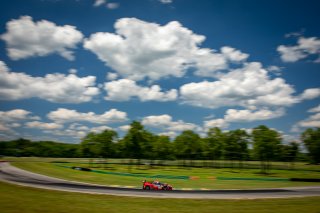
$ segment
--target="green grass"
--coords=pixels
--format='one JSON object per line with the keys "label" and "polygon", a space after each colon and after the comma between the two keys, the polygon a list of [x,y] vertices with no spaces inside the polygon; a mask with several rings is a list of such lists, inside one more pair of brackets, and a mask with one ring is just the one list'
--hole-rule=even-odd
{"label": "green grass", "polygon": [[87,212],[94,213],[109,212],[107,213],[120,212],[132,213],[139,212],[148,212],[152,213],[163,212],[190,212],[213,213],[217,212],[232,213],[265,213],[269,212],[286,213],[304,212],[313,213],[319,213],[319,207],[320,197],[297,198],[285,199],[269,199],[247,200],[221,200],[165,199],[123,197],[104,195],[98,195],[63,192],[40,189],[18,186],[0,182],[0,209],[1,213],[35,213],[39,212],[44,213],[65,213],[74,212],[78,213]]}
{"label": "green grass", "polygon": [[[265,178],[288,178],[292,177],[307,178],[320,178],[320,171],[288,170],[272,170],[270,175],[265,175],[259,174],[259,170],[255,169],[220,169],[198,168],[157,167],[147,170],[148,166],[140,166],[140,168],[136,168],[136,166],[132,166],[130,172],[136,174],[148,176],[153,175],[182,175],[199,177],[195,180],[192,180],[160,179],[160,181],[171,183],[176,188],[198,188],[221,189],[241,189],[264,188],[286,187],[305,186],[320,185],[319,183],[296,182],[284,181],[275,181],[231,180],[221,180],[209,179],[209,177],[230,177]],[[38,173],[60,178],[84,182],[108,185],[121,185],[141,187],[141,181],[145,178],[141,177],[119,176],[117,175],[101,174],[90,172],[78,171],[67,168],[60,167],[50,161],[66,161],[71,162],[66,164],[61,163],[58,165],[63,165],[74,166],[72,165],[88,166],[88,159],[49,159],[35,158],[13,159],[10,160],[15,160],[12,164],[23,169]],[[128,172],[128,166],[116,165],[109,165],[106,171],[117,172]],[[97,166],[96,170],[105,170],[99,165],[95,165]],[[314,169],[318,167],[313,167]]]}

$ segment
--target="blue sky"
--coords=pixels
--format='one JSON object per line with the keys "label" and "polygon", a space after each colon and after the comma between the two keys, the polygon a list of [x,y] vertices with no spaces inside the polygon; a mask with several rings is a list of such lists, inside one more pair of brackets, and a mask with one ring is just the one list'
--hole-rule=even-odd
{"label": "blue sky", "polygon": [[1,1],[0,14],[0,140],[8,140],[22,137],[34,140],[54,140],[76,144],[90,131],[98,132],[110,127],[123,136],[132,120],[138,120],[155,133],[174,137],[184,130],[191,129],[204,136],[209,128],[218,127],[227,130],[241,128],[249,130],[263,124],[280,131],[286,141],[298,140],[300,133],[306,128],[320,127],[320,31],[318,22],[320,5],[318,1],[275,1],[155,0],[33,0],[23,1]]}

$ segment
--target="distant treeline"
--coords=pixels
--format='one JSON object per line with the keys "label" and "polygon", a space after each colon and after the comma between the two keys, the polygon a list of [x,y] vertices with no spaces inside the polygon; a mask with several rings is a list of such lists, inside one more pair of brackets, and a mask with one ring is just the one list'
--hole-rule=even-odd
{"label": "distant treeline", "polygon": [[[276,161],[293,162],[297,160],[303,160],[305,155],[299,152],[299,144],[293,141],[288,144],[283,144],[281,134],[274,130],[262,125],[255,128],[249,133],[244,130],[238,129],[225,132],[218,128],[209,129],[206,137],[201,137],[192,130],[186,130],[172,140],[167,136],[156,135],[145,129],[143,125],[139,122],[133,120],[127,133],[123,138],[119,139],[117,132],[108,129],[100,133],[90,133],[82,139],[81,143],[77,144],[70,144],[47,141],[34,142],[24,139],[20,139],[4,142],[0,142],[0,155],[7,156],[28,156],[51,157],[82,157],[93,158],[97,157],[108,158],[123,158],[159,160],[173,160],[178,159],[201,160],[229,160],[234,161],[257,160],[261,161],[261,167],[268,171],[269,161]],[[320,128],[308,129],[301,134],[301,140],[308,151],[306,159],[312,163],[320,163]]]}
{"label": "distant treeline", "polygon": [[26,139],[21,138],[16,140],[5,142],[0,142],[0,155],[6,156],[29,157],[33,156],[42,157],[64,157],[68,158],[77,157],[81,157],[80,150],[80,144],[71,144],[61,143],[49,141],[41,141],[33,142]]}

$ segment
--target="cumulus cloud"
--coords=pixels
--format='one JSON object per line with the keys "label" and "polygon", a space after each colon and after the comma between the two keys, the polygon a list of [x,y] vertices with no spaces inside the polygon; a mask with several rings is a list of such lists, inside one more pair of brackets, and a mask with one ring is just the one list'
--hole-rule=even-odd
{"label": "cumulus cloud", "polygon": [[303,100],[309,100],[314,99],[320,97],[320,88],[309,88],[311,89],[307,89],[300,95],[300,99]]}
{"label": "cumulus cloud", "polygon": [[249,55],[245,53],[240,52],[242,51],[236,50],[236,49],[231,47],[225,46],[226,47],[222,47],[221,50],[222,53],[225,57],[226,58],[231,61],[235,62],[239,62],[244,61],[249,57]]}
{"label": "cumulus cloud", "polygon": [[248,63],[242,68],[233,70],[226,74],[221,76],[219,80],[211,82],[207,81],[204,81],[196,83],[189,83],[180,87],[180,91],[181,97],[186,104],[207,108],[217,108],[225,106],[241,106],[247,108],[252,108],[260,106],[290,106],[300,100],[293,96],[294,91],[293,87],[285,82],[284,79],[280,78],[271,79],[268,74],[267,70],[263,69],[261,64],[257,62],[251,62],[253,63]]}
{"label": "cumulus cloud", "polygon": [[70,137],[78,140],[84,137],[88,134],[88,131],[84,131],[71,129],[65,129],[63,130],[57,129],[53,130],[45,130],[44,133],[45,133],[57,136]]}
{"label": "cumulus cloud", "polygon": [[11,122],[25,120],[37,120],[41,119],[37,116],[31,116],[32,112],[26,110],[20,109],[12,109],[14,110],[6,111],[0,111],[0,121],[5,122]]}
{"label": "cumulus cloud", "polygon": [[171,116],[167,114],[162,114],[164,115],[157,115],[147,116],[142,119],[142,124],[151,127],[156,128],[167,131],[168,132],[180,132],[186,130],[200,131],[203,129],[197,125],[192,123],[188,123],[181,120],[175,121],[174,122]]}
{"label": "cumulus cloud", "polygon": [[76,130],[83,131],[89,131],[89,127],[86,126],[79,123],[73,123],[69,125],[68,129]]}
{"label": "cumulus cloud", "polygon": [[105,130],[112,130],[112,128],[108,126],[104,125],[100,126],[89,127],[79,123],[72,123],[64,129],[48,129],[44,131],[45,133],[53,135],[58,136],[70,137],[78,140],[84,137],[90,132],[99,133]]}
{"label": "cumulus cloud", "polygon": [[293,46],[280,45],[277,49],[280,54],[282,61],[287,62],[295,62],[301,59],[307,58],[308,56],[312,55],[317,57],[317,59],[313,62],[319,63],[320,61],[320,39],[316,37],[304,38],[306,37],[300,37],[298,40],[297,44]]}
{"label": "cumulus cloud", "polygon": [[14,110],[4,111],[0,111],[0,134],[6,133],[5,134],[6,138],[12,138],[12,136],[16,136],[20,134],[13,129],[19,127],[20,127],[22,122],[24,122],[30,120],[37,120],[41,119],[37,116],[33,116],[32,113],[32,112],[26,110],[20,109],[12,109]]}
{"label": "cumulus cloud", "polygon": [[120,126],[117,128],[124,132],[128,131],[131,127],[129,126],[131,125],[124,125]]}
{"label": "cumulus cloud", "polygon": [[253,110],[243,109],[245,110],[229,109],[226,112],[226,113],[223,118],[214,119],[210,120],[204,121],[204,128],[206,131],[210,128],[216,127],[224,129],[229,127],[230,123],[237,123],[250,122],[262,120],[267,120],[277,118],[282,116],[285,114],[285,110],[282,108],[280,108],[275,110],[265,109]]}
{"label": "cumulus cloud", "polygon": [[320,112],[320,103],[318,106],[313,108],[309,110],[308,111],[308,112],[313,113],[315,113]]}
{"label": "cumulus cloud", "polygon": [[204,121],[204,128],[207,132],[208,130],[208,129],[216,127],[221,128],[223,129],[228,127],[229,125],[228,121],[227,123],[226,120],[219,118],[220,119],[215,119]]}
{"label": "cumulus cloud", "polygon": [[47,117],[52,120],[59,124],[63,123],[78,122],[88,122],[93,123],[106,124],[116,122],[122,122],[127,120],[127,113],[125,112],[119,111],[116,109],[111,109],[102,114],[95,114],[94,112],[82,113],[75,110],[73,110],[62,108],[60,108],[56,110],[49,113],[48,113]]}
{"label": "cumulus cloud", "polygon": [[162,102],[167,101],[171,101],[176,100],[177,96],[177,90],[173,89],[166,92],[162,92],[160,86],[156,85],[154,85],[150,87],[145,87],[137,85],[135,81],[128,79],[121,79],[119,80],[113,81],[105,83],[104,88],[107,93],[106,100],[119,101],[129,101],[132,97],[136,97],[140,99],[138,100],[145,101],[160,101]]}
{"label": "cumulus cloud", "polygon": [[276,110],[262,109],[253,111],[245,109],[245,110],[228,109],[224,118],[225,121],[230,122],[250,122],[260,120],[267,120],[283,116],[285,113],[284,109],[282,108],[280,108]]}
{"label": "cumulus cloud", "polygon": [[48,123],[36,121],[31,121],[33,122],[28,122],[25,124],[27,128],[32,128],[46,130],[59,129],[63,128],[63,125],[54,123]]}
{"label": "cumulus cloud", "polygon": [[24,73],[10,72],[8,68],[4,62],[0,61],[0,100],[17,100],[30,98],[35,97],[46,100],[51,102],[62,103],[77,103],[88,102],[92,100],[94,96],[99,95],[99,89],[95,85],[96,76],[79,77],[72,73],[67,75],[57,73],[51,74],[47,74],[43,77],[34,77]]}
{"label": "cumulus cloud", "polygon": [[111,81],[116,80],[118,78],[118,74],[116,73],[108,72],[106,78]]}
{"label": "cumulus cloud", "polygon": [[273,74],[277,76],[281,76],[282,73],[281,72],[283,68],[284,67],[280,67],[273,65],[269,66],[265,69],[268,71]]}
{"label": "cumulus cloud", "polygon": [[311,115],[306,119],[298,122],[294,125],[293,126],[291,130],[293,132],[300,132],[301,130],[301,128],[312,128],[316,127],[320,128],[320,105],[318,105],[318,106],[307,111],[310,113],[314,113],[315,114]]}
{"label": "cumulus cloud", "polygon": [[301,127],[320,127],[320,113],[316,113],[305,120],[299,122],[298,125]]}
{"label": "cumulus cloud", "polygon": [[7,28],[7,32],[1,35],[1,39],[6,42],[7,50],[8,54],[11,59],[16,60],[27,58],[35,56],[46,56],[53,53],[56,53],[69,60],[73,60],[74,58],[73,51],[69,49],[74,49],[78,43],[82,41],[84,35],[74,27],[69,25],[59,26],[52,22],[45,20],[34,22],[30,16],[23,16],[19,19],[15,19],[8,22],[6,26]]}
{"label": "cumulus cloud", "polygon": [[201,43],[205,40],[205,36],[196,34],[190,30],[184,27],[179,22],[174,21],[162,26],[158,24],[146,22],[135,18],[121,18],[115,22],[115,33],[99,32],[91,35],[84,43],[84,47],[97,55],[99,59],[112,68],[122,77],[134,80],[140,80],[147,78],[153,80],[157,80],[164,77],[182,77],[189,68],[195,68],[195,74],[202,76],[213,76],[217,70],[226,69],[228,66],[228,62],[237,62],[245,60],[248,56],[233,48],[229,47],[223,47],[220,53],[208,48],[200,48]]}

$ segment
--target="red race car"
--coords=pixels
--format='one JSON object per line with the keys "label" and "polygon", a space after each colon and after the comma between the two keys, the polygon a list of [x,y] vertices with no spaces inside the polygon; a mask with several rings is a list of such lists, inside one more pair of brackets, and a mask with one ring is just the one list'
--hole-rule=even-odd
{"label": "red race car", "polygon": [[162,183],[158,181],[148,182],[145,180],[143,182],[143,189],[146,190],[172,190],[173,188],[172,186],[166,183]]}

